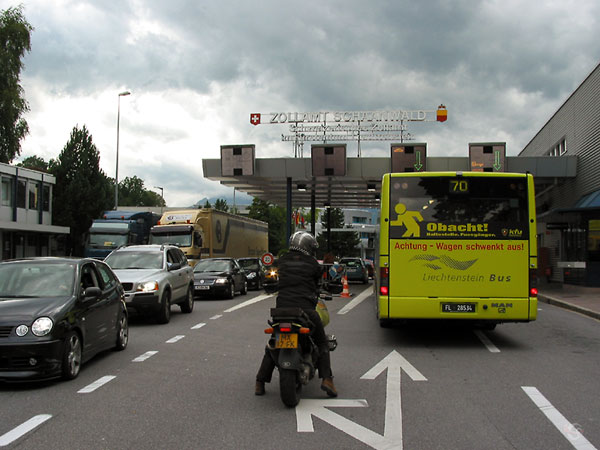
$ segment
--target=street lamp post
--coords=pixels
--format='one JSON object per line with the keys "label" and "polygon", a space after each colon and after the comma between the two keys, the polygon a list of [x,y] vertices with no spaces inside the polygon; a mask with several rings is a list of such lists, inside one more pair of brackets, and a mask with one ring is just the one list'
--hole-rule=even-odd
{"label": "street lamp post", "polygon": [[120,98],[123,96],[131,95],[131,91],[125,91],[118,94],[118,105],[117,128],[117,133],[116,156],[116,163],[115,186],[115,210],[119,209],[118,208],[118,176],[119,154],[119,136],[120,114]]}
{"label": "street lamp post", "polygon": [[155,186],[155,188],[160,190],[161,192],[161,201],[162,199],[161,208],[161,216],[163,212],[164,197],[163,193],[164,193],[163,187]]}

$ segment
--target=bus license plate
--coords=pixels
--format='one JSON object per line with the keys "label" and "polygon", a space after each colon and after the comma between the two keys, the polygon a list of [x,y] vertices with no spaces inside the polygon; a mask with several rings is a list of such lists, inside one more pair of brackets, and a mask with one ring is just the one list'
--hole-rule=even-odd
{"label": "bus license plate", "polygon": [[277,336],[275,348],[298,348],[298,334],[285,334],[278,334]]}
{"label": "bus license plate", "polygon": [[442,312],[449,313],[476,313],[476,305],[473,303],[442,303]]}

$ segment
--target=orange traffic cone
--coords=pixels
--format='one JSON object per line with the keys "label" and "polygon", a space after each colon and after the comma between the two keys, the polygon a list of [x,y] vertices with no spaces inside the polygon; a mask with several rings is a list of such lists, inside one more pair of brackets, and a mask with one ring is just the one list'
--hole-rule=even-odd
{"label": "orange traffic cone", "polygon": [[349,291],[349,287],[346,274],[342,277],[343,289],[342,293],[340,297],[343,298],[350,298],[351,296],[350,292]]}

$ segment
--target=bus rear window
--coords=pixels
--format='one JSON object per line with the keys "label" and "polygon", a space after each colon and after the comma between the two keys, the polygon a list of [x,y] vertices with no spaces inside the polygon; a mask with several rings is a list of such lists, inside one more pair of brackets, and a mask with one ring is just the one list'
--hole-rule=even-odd
{"label": "bus rear window", "polygon": [[528,218],[527,191],[527,182],[526,178],[456,177],[392,177],[390,187],[390,211],[394,211],[395,204],[403,203],[408,211],[419,211],[425,222],[463,223],[477,223],[481,222],[501,224],[527,224]]}

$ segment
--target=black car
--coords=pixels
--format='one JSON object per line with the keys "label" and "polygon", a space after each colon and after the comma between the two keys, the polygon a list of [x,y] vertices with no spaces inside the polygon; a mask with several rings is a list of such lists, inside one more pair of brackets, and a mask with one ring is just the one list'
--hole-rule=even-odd
{"label": "black car", "polygon": [[47,257],[0,262],[0,381],[21,381],[61,377],[72,380],[78,376],[82,364],[99,352],[112,348],[123,350],[127,346],[129,333],[127,313],[122,286],[110,268],[101,261],[84,258],[55,258]]}
{"label": "black car", "polygon": [[254,289],[262,289],[265,279],[266,271],[266,267],[260,258],[252,257],[245,257],[243,258],[238,258],[237,260],[240,265],[246,273],[249,288]]}
{"label": "black car", "polygon": [[226,298],[232,299],[237,291],[244,296],[247,292],[247,280],[245,272],[234,258],[210,258],[200,260],[194,267],[193,275],[194,277],[194,295],[199,297],[216,296],[222,296]]}

